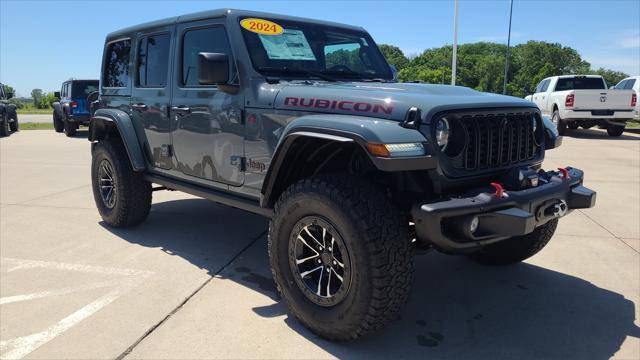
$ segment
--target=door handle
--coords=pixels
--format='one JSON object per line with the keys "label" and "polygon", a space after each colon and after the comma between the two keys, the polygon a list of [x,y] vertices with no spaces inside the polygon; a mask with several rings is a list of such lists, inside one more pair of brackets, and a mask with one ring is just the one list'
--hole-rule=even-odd
{"label": "door handle", "polygon": [[191,113],[191,109],[189,107],[183,106],[174,106],[170,109],[180,115],[189,114]]}
{"label": "door handle", "polygon": [[130,106],[134,109],[142,111],[146,111],[148,108],[147,104],[139,103],[137,104],[133,104]]}

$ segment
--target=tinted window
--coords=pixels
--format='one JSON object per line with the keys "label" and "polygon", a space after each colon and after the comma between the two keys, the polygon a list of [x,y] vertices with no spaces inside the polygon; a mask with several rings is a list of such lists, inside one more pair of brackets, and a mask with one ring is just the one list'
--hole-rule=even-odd
{"label": "tinted window", "polygon": [[629,79],[626,84],[624,88],[625,89],[633,89],[636,80],[634,79]]}
{"label": "tinted window", "polygon": [[572,78],[559,78],[555,90],[556,91],[574,90],[589,89],[606,89],[604,81],[600,78],[578,77],[574,77]]}
{"label": "tinted window", "polygon": [[231,56],[230,46],[227,37],[226,32],[222,26],[202,29],[192,30],[185,32],[183,40],[182,65],[182,83],[187,86],[199,85],[197,70],[198,55],[200,52],[219,53],[224,53]]}
{"label": "tinted window", "polygon": [[164,87],[167,83],[167,76],[169,56],[170,46],[170,34],[160,34],[143,38],[140,42],[138,53],[138,75],[137,84],[141,86]]}
{"label": "tinted window", "polygon": [[72,84],[72,94],[73,98],[81,99],[85,99],[90,93],[98,90],[98,81],[74,81]]}
{"label": "tinted window", "polygon": [[542,87],[540,92],[546,92],[550,83],[551,80],[549,79],[543,81]]}
{"label": "tinted window", "polygon": [[118,41],[110,44],[107,49],[105,63],[104,86],[107,87],[127,87],[129,83],[129,60],[131,44],[131,40],[126,40]]}
{"label": "tinted window", "polygon": [[629,80],[623,80],[619,82],[615,87],[615,89],[625,89],[625,86],[628,81]]}

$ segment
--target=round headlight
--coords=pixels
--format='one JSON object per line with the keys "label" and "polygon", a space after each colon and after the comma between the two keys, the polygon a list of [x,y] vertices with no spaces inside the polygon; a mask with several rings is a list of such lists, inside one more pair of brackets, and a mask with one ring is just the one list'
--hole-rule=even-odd
{"label": "round headlight", "polygon": [[448,120],[446,118],[442,118],[437,121],[435,132],[436,141],[441,150],[443,150],[447,147],[450,132],[450,128]]}

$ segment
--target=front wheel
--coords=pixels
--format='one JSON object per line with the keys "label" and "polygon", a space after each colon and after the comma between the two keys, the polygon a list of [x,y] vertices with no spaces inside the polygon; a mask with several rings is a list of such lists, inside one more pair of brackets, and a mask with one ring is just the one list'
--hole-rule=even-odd
{"label": "front wheel", "polygon": [[505,265],[520,262],[533,256],[545,247],[554,234],[558,223],[558,219],[554,219],[538,227],[532,232],[522,236],[518,236],[489,245],[476,252],[467,255],[472,259],[480,263],[487,265]]}
{"label": "front wheel", "polygon": [[62,120],[58,117],[54,111],[53,116],[53,122],[54,130],[58,133],[60,133],[64,131],[64,124]]}
{"label": "front wheel", "polygon": [[133,171],[127,154],[121,139],[113,138],[98,142],[95,146],[92,156],[92,164],[91,171],[93,194],[96,205],[103,220],[108,224],[114,227],[124,227],[136,225],[144,221],[149,213],[152,200],[152,193],[151,184],[145,180],[142,173]]}
{"label": "front wheel", "polygon": [[625,129],[625,125],[619,126],[621,125],[609,125],[607,128],[607,132],[609,136],[616,137],[618,137],[622,135]]}
{"label": "front wheel", "polygon": [[333,340],[352,340],[382,327],[394,318],[407,299],[413,274],[413,256],[408,237],[408,223],[382,193],[369,184],[346,177],[334,176],[307,179],[293,184],[283,193],[275,207],[275,215],[270,224],[268,245],[272,271],[280,294],[284,298],[291,313],[305,326],[322,337]]}

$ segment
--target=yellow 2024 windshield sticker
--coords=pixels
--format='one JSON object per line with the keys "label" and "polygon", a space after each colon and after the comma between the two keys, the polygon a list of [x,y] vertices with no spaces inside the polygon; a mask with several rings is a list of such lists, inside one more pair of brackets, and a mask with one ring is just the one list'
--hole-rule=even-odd
{"label": "yellow 2024 windshield sticker", "polygon": [[270,21],[262,19],[254,18],[248,18],[241,20],[240,25],[247,30],[258,34],[267,35],[279,35],[283,33],[283,29],[280,25]]}

